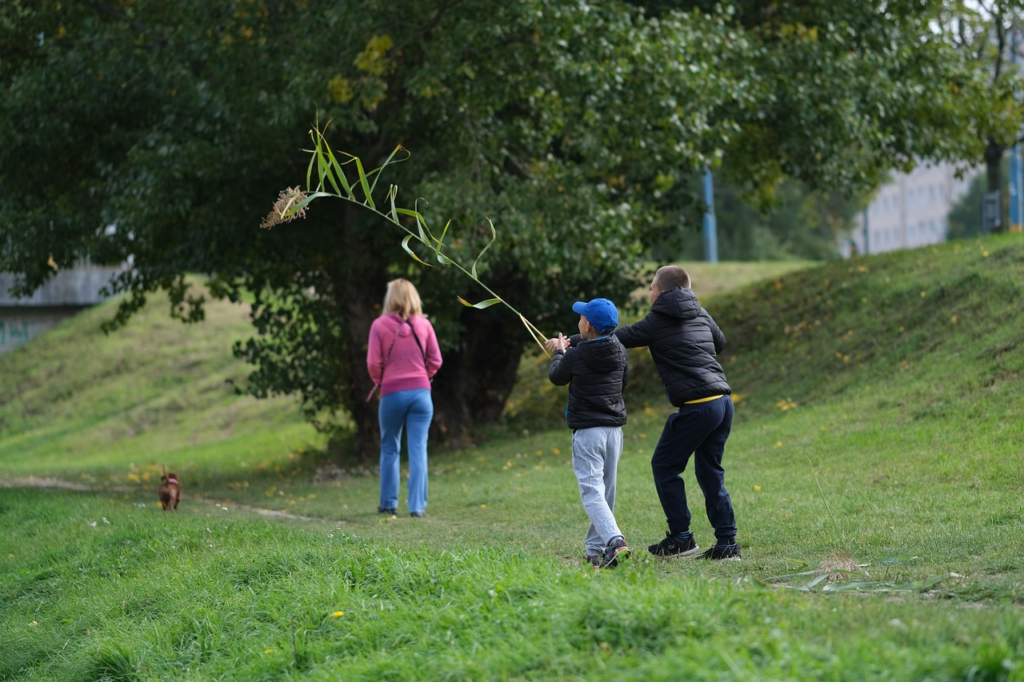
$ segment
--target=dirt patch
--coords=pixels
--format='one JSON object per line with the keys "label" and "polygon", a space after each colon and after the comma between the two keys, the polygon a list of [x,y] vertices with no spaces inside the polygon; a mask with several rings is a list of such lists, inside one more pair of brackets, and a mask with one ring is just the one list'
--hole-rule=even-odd
{"label": "dirt patch", "polygon": [[[0,480],[0,488],[47,488],[100,493],[113,491],[136,490],[122,487],[112,488],[108,487],[99,488],[80,483],[51,478],[29,477]],[[234,503],[223,504],[217,501],[195,496],[189,496],[187,500],[198,505],[207,505],[224,509],[232,508],[257,514],[263,516],[308,521],[327,521],[340,524],[346,523],[339,520],[305,516],[286,512],[255,507]]]}
{"label": "dirt patch", "polygon": [[51,478],[48,478],[26,477],[28,478],[20,478],[0,480],[0,488],[32,487],[47,488],[55,488],[80,491],[96,491],[96,489],[84,484],[72,482]]}

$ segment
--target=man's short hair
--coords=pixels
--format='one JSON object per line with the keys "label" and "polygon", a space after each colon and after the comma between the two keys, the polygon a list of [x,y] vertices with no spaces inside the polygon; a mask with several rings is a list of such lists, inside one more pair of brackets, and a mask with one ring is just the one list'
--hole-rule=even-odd
{"label": "man's short hair", "polygon": [[654,282],[662,291],[668,291],[679,287],[686,288],[690,288],[691,284],[690,277],[686,270],[681,267],[673,265],[660,267],[655,275]]}

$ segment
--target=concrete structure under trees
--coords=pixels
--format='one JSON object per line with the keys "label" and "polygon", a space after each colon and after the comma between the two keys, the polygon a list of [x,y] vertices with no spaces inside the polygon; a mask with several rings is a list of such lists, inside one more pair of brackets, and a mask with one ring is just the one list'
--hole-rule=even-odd
{"label": "concrete structure under trees", "polygon": [[6,353],[21,344],[39,336],[65,319],[105,300],[100,291],[120,268],[88,266],[60,271],[29,298],[14,298],[9,291],[15,280],[14,274],[0,273],[0,354]]}

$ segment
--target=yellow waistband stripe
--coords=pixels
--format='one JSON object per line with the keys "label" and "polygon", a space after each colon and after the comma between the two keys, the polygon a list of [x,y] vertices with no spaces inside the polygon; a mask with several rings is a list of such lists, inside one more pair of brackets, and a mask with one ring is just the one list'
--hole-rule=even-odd
{"label": "yellow waistband stripe", "polygon": [[684,402],[684,405],[696,404],[701,403],[712,401],[723,397],[723,395],[717,395],[708,397]]}

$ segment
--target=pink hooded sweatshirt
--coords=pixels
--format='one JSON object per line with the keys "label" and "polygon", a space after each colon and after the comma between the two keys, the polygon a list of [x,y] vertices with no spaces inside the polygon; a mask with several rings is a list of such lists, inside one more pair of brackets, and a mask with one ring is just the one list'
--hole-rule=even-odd
{"label": "pink hooded sweatshirt", "polygon": [[[372,324],[368,342],[367,365],[370,376],[374,383],[381,385],[381,396],[405,390],[430,388],[430,380],[442,365],[442,359],[434,330],[430,322],[424,317],[415,315],[406,322],[394,312],[377,318]],[[423,348],[422,353],[412,334],[413,328]]]}

